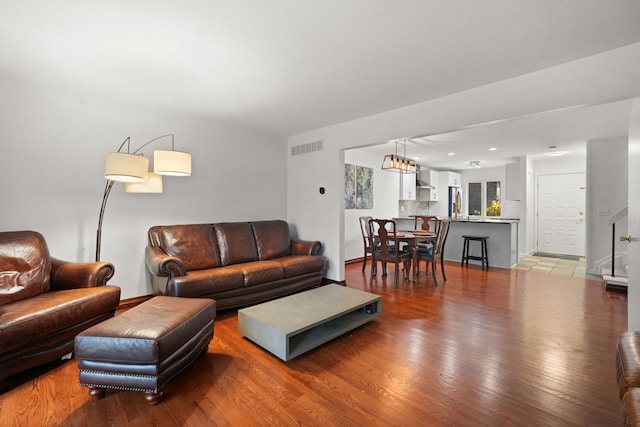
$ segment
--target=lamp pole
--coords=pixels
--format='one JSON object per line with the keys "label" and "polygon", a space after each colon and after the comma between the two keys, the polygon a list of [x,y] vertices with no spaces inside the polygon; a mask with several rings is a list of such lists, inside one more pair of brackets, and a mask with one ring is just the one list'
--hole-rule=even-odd
{"label": "lamp pole", "polygon": [[102,226],[104,214],[105,209],[108,197],[115,181],[107,180],[102,200],[99,216],[96,244],[95,260],[96,262],[100,261],[101,238],[102,234]]}

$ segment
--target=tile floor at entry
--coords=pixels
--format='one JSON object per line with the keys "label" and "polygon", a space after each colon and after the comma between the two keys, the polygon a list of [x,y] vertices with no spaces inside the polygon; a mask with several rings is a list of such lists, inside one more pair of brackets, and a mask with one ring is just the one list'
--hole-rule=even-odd
{"label": "tile floor at entry", "polygon": [[598,277],[586,273],[586,265],[584,257],[580,257],[579,260],[569,260],[532,255],[525,258],[521,258],[515,268],[521,270],[567,276],[593,279]]}

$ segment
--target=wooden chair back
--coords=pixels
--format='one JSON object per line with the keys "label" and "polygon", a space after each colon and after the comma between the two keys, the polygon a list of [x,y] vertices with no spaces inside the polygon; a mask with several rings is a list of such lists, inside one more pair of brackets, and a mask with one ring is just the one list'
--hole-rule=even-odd
{"label": "wooden chair back", "polygon": [[370,232],[369,220],[373,218],[370,216],[359,216],[359,222],[363,240],[365,251],[370,251],[373,246],[372,241],[373,243],[373,237]]}
{"label": "wooden chair back", "polygon": [[[402,251],[400,247],[401,242],[398,238],[396,222],[394,220],[382,219],[370,219],[369,222],[371,235],[376,236],[378,242],[374,248],[372,258],[374,265],[378,262],[383,262],[383,276],[386,276],[386,263],[395,263],[394,287],[397,287],[400,263],[404,264],[404,279],[408,280],[408,272],[411,260],[412,253],[408,251]],[[375,273],[375,267],[372,267],[370,279],[370,284],[372,284]]]}
{"label": "wooden chair back", "polygon": [[438,219],[436,216],[432,216],[416,216],[414,219],[414,229],[417,230],[430,231],[431,224],[436,225]]}

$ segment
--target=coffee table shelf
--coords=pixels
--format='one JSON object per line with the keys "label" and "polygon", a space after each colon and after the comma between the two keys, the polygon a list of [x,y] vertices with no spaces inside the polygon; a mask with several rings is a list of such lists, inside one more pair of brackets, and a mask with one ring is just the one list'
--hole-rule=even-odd
{"label": "coffee table shelf", "polygon": [[283,360],[287,361],[370,321],[381,314],[381,299],[379,295],[361,291],[338,285],[332,284],[239,310],[238,315],[238,329],[243,335]]}

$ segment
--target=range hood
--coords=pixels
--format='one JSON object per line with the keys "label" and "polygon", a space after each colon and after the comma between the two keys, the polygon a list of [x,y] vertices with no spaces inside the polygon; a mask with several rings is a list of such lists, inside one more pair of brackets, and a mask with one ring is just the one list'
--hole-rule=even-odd
{"label": "range hood", "polygon": [[416,188],[433,189],[435,189],[435,187],[431,185],[427,182],[421,179],[420,178],[420,172],[419,170],[416,174]]}

